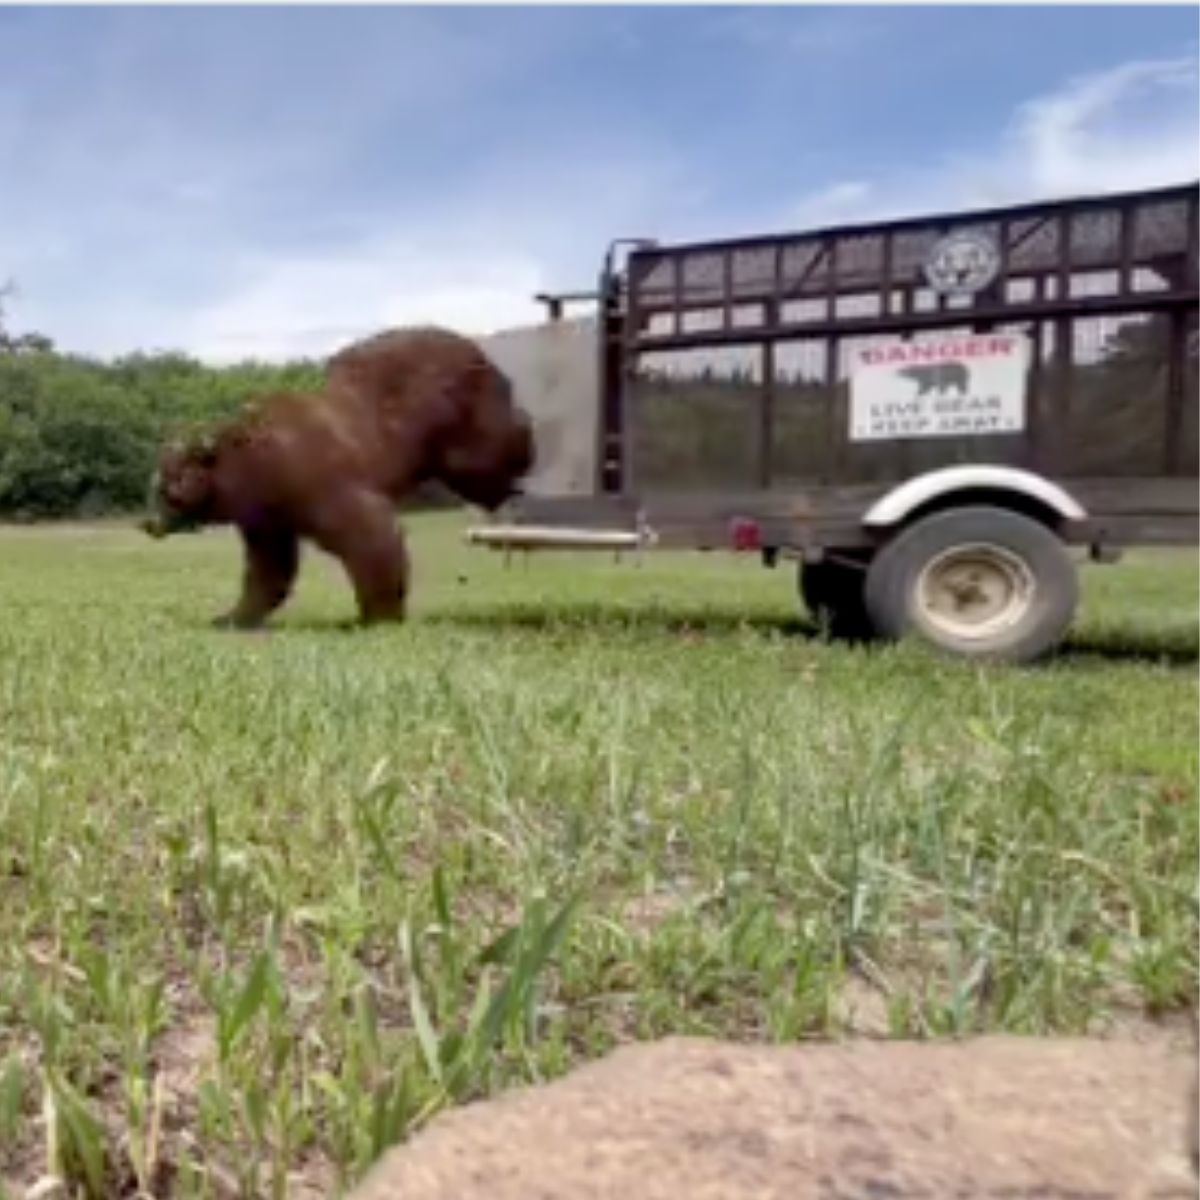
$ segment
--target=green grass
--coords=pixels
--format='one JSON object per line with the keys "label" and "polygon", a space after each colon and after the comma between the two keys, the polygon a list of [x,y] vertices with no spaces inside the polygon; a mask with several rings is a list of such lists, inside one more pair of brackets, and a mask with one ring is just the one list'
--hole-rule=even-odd
{"label": "green grass", "polygon": [[56,1173],[92,1195],[277,1195],[302,1176],[332,1194],[439,1107],[558,1072],[623,1040],[678,1032],[773,1041],[846,1034],[846,995],[871,997],[882,1032],[910,1036],[1090,1030],[1185,1008],[1197,999],[1197,556],[1143,553],[1114,568],[1085,568],[1086,606],[1067,652],[1038,669],[981,668],[910,650],[824,645],[799,612],[793,573],[719,555],[650,556],[641,568],[586,556],[532,558],[528,566],[460,545],[458,517],[412,520],[416,593],[405,627],[347,633],[352,598],[334,563],[308,554],[299,592],[269,635],[220,634],[206,624],[232,597],[240,568],[234,539],[222,533],[154,543],[123,527],[4,530],[0,545],[0,1176],[19,1183]]}

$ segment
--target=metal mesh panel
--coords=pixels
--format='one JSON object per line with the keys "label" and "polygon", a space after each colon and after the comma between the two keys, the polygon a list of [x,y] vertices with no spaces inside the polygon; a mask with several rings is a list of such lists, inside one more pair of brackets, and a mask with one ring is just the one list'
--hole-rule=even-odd
{"label": "metal mesh panel", "polygon": [[1053,417],[1061,432],[1062,470],[1065,475],[1114,477],[1157,474],[1163,467],[1166,432],[1166,407],[1170,353],[1170,320],[1164,315],[1135,315],[1131,316],[1081,318],[1071,321],[1071,355],[1066,403]]}
{"label": "metal mesh panel", "polygon": [[762,349],[739,346],[711,350],[691,349],[640,354],[635,375],[628,390],[631,454],[634,486],[651,491],[688,491],[707,487],[753,488],[759,476],[762,387]]}
{"label": "metal mesh panel", "polygon": [[802,486],[829,478],[831,473],[830,449],[832,444],[832,396],[827,384],[828,343],[823,339],[782,342],[776,346],[771,435],[771,481],[773,486]]}
{"label": "metal mesh panel", "polygon": [[643,255],[637,256],[631,260],[629,282],[629,290],[639,303],[647,307],[670,301],[673,290],[672,259],[665,255]]}
{"label": "metal mesh panel", "polygon": [[1011,228],[1009,246],[1009,270],[1014,272],[1027,271],[1052,271],[1058,263],[1060,247],[1058,219],[1045,217],[1032,217],[1013,221]]}
{"label": "metal mesh panel", "polygon": [[1161,256],[1187,253],[1187,204],[1182,200],[1147,203],[1139,206],[1135,215],[1133,249],[1134,257],[1139,260]]}
{"label": "metal mesh panel", "polygon": [[697,302],[721,299],[724,293],[724,257],[717,253],[692,253],[682,257],[682,288],[689,302]]}
{"label": "metal mesh panel", "polygon": [[1195,477],[1200,473],[1200,398],[1200,374],[1198,360],[1200,356],[1200,331],[1196,314],[1192,312],[1187,323],[1184,344],[1183,388],[1181,422],[1179,434],[1180,445],[1179,468],[1183,474]]}
{"label": "metal mesh panel", "polygon": [[1120,258],[1121,223],[1121,212],[1115,209],[1082,211],[1073,215],[1070,224],[1070,261],[1074,267],[1083,267],[1112,263]]}
{"label": "metal mesh panel", "polygon": [[844,236],[837,239],[834,248],[835,275],[840,289],[864,288],[880,284],[882,275],[884,239],[880,233],[867,235]]}
{"label": "metal mesh panel", "polygon": [[782,259],[783,284],[785,294],[803,291],[822,291],[827,289],[831,263],[825,243],[813,241],[791,243],[784,247]]}
{"label": "metal mesh panel", "polygon": [[892,279],[897,282],[915,282],[924,278],[924,265],[937,239],[936,229],[919,229],[917,230],[902,230],[893,235],[892,244]]}
{"label": "metal mesh panel", "polygon": [[776,252],[774,247],[738,249],[733,254],[732,269],[733,283],[735,295],[760,295],[771,291],[774,283],[774,268]]}

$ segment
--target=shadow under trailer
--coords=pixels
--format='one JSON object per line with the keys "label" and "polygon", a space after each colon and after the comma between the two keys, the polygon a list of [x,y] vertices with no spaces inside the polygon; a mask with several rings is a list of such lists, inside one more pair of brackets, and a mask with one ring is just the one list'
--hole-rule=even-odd
{"label": "shadow under trailer", "polygon": [[[1027,663],[1055,649],[1073,621],[1079,594],[1072,546],[1112,562],[1130,545],[1196,545],[1198,533],[1197,184],[748,239],[674,245],[622,240],[608,248],[596,292],[539,297],[550,309],[545,323],[484,338],[486,352],[510,375],[535,424],[539,461],[523,495],[467,537],[504,550],[685,547],[759,553],[766,565],[796,561],[803,600],[835,637],[918,638],[956,654]],[[592,313],[567,318],[563,306],[585,300]]]}

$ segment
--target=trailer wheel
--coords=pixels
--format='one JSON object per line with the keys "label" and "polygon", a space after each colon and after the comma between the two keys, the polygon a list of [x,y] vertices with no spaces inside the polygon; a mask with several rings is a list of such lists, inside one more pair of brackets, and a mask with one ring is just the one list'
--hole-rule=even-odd
{"label": "trailer wheel", "polygon": [[1061,539],[1036,520],[999,507],[973,506],[934,513],[903,530],[877,553],[867,573],[864,596],[866,610],[881,636],[892,639],[914,636],[955,654],[1025,664],[1051,651],[1064,636],[1078,605],[1078,579]]}
{"label": "trailer wheel", "polygon": [[865,607],[864,596],[867,560],[840,557],[802,565],[799,572],[799,588],[803,602],[811,615],[833,638],[858,641],[871,639],[874,631]]}

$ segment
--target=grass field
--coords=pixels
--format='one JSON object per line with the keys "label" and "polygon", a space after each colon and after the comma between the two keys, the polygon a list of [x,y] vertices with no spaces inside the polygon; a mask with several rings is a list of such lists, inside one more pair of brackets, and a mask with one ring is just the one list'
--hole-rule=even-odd
{"label": "grass field", "polygon": [[458,517],[411,521],[416,579],[411,621],[402,628],[345,632],[352,600],[335,565],[310,554],[297,596],[267,636],[217,633],[206,624],[232,597],[241,565],[225,533],[153,543],[125,527],[2,530],[0,545],[0,1173],[13,1190],[55,1173],[98,1195],[297,1195],[302,1181],[330,1195],[439,1106],[554,1073],[626,1039],[682,1032],[776,1041],[863,1031],[932,1037],[989,1030],[1078,1032],[1179,1011],[1197,1000],[1197,556],[1143,553],[1114,568],[1085,568],[1086,605],[1067,653],[1038,669],[979,668],[906,649],[867,650],[821,643],[801,616],[792,573],[725,556],[653,556],[639,569],[599,557],[535,557],[527,567],[460,545]]}

